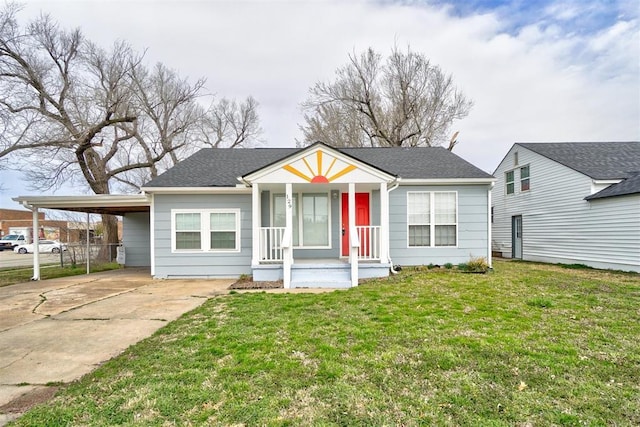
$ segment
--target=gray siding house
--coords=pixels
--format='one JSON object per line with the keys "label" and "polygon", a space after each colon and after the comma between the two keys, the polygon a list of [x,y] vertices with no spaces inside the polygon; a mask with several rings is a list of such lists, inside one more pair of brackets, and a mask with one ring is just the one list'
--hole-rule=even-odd
{"label": "gray siding house", "polygon": [[579,263],[597,268],[640,271],[640,142],[600,142],[596,143],[515,143],[494,172],[497,180],[493,193],[492,248],[504,257],[555,263]]}
{"label": "gray siding house", "polygon": [[283,280],[285,287],[356,287],[359,278],[386,277],[394,265],[455,264],[468,261],[472,257],[482,257],[491,262],[490,196],[494,178],[444,148],[332,148],[320,142],[305,148],[223,149],[203,149],[143,186],[141,194],[128,196],[25,197],[16,199],[37,213],[38,208],[66,209],[87,212],[115,213],[123,216],[123,242],[126,266],[149,266],[154,278],[235,278],[251,274],[256,281]]}
{"label": "gray siding house", "polygon": [[[490,258],[489,196],[494,178],[443,148],[361,148],[337,149],[318,143],[302,149],[203,149],[145,185],[142,189],[150,198],[150,263],[152,275],[158,278],[194,277],[235,277],[252,274],[255,280],[283,280],[286,287],[305,286],[353,286],[359,278],[386,276],[393,265],[416,265],[466,262],[472,256]],[[129,236],[140,234],[135,230],[142,220],[133,224],[124,215],[124,246],[129,247]]]}

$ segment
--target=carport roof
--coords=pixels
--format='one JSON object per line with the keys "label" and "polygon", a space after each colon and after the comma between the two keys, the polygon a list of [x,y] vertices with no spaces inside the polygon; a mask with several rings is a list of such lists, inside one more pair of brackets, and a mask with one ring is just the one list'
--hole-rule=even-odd
{"label": "carport roof", "polygon": [[134,195],[101,195],[79,196],[22,196],[12,199],[28,208],[40,208],[61,210],[102,214],[123,215],[127,213],[138,212],[149,212],[151,203],[150,198],[144,194],[138,194]]}

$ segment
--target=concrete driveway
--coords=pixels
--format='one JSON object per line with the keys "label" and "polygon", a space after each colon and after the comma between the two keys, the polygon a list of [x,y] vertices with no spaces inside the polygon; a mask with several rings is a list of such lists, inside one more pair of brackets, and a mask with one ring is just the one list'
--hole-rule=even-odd
{"label": "concrete driveway", "polygon": [[205,302],[207,298],[228,293],[227,288],[234,280],[153,280],[146,269],[125,269],[88,275],[26,283],[0,288],[0,425],[16,416],[21,406],[18,402],[40,394],[54,393],[46,384],[70,382],[77,379],[168,323]]}

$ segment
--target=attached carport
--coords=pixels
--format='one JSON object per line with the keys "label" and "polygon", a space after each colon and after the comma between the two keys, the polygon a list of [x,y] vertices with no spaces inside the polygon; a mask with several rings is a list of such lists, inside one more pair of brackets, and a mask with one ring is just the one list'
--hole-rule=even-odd
{"label": "attached carport", "polygon": [[[12,199],[33,212],[32,230],[38,230],[39,226],[38,214],[40,209],[50,209],[75,212],[82,212],[87,214],[87,230],[89,226],[89,214],[108,214],[122,216],[129,214],[145,214],[149,216],[151,204],[151,197],[146,194],[137,194],[133,195],[100,195],[78,196],[22,196]],[[34,239],[33,270],[32,280],[40,280],[40,261],[38,243],[38,239]],[[87,257],[87,275],[89,272],[89,257]],[[146,231],[150,239],[146,241],[151,245],[150,238],[150,230]],[[87,249],[89,246],[89,233],[87,233]]]}

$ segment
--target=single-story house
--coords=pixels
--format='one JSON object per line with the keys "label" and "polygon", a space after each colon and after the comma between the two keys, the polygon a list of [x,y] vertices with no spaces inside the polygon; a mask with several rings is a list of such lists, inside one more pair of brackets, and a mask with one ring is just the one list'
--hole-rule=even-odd
{"label": "single-story house", "polygon": [[[102,211],[123,214],[123,242],[126,253],[126,265],[135,266],[149,265],[154,278],[216,278],[252,275],[255,281],[283,280],[285,288],[321,286],[342,287],[356,286],[359,278],[384,277],[394,265],[458,264],[480,256],[491,262],[490,200],[494,178],[446,149],[439,147],[407,148],[332,148],[320,142],[304,148],[202,149],[143,186],[141,195],[114,197],[113,204],[105,197],[100,204]],[[81,210],[89,199],[21,197],[16,200],[33,209],[40,207]]]}
{"label": "single-story house", "polygon": [[591,143],[515,143],[494,172],[497,179],[493,192],[493,250],[504,257],[555,263],[582,264],[597,268],[623,270],[640,272],[640,142],[595,142]]}

